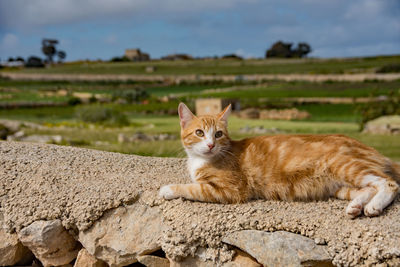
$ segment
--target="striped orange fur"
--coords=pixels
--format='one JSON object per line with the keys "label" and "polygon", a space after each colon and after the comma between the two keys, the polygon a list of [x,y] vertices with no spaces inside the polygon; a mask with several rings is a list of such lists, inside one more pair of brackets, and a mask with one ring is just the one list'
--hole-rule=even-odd
{"label": "striped orange fur", "polygon": [[341,199],[351,200],[345,212],[353,218],[363,213],[368,216],[378,216],[393,200],[399,191],[400,175],[400,166],[380,154],[376,150],[348,137],[341,135],[290,135],[262,136],[235,141],[230,139],[227,129],[227,119],[231,109],[229,106],[219,114],[214,116],[202,116],[196,117],[182,102],[178,109],[180,118],[182,143],[188,156],[188,168],[192,180],[192,184],[179,184],[163,186],[160,190],[160,196],[169,199],[181,197],[192,200],[198,201],[224,203],[239,203],[258,198],[277,200],[317,200],[324,199],[334,196]]}

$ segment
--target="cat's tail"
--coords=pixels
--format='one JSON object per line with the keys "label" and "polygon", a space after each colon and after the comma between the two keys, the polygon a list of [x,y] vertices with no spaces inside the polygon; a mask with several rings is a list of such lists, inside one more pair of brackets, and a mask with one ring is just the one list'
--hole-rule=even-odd
{"label": "cat's tail", "polygon": [[385,173],[391,177],[400,185],[400,164],[396,163],[389,159],[387,159],[384,170]]}

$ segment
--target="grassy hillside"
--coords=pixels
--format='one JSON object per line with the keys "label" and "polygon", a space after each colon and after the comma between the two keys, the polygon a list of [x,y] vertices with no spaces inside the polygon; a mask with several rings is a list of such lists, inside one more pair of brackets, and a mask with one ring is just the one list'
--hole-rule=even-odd
{"label": "grassy hillside", "polygon": [[[375,72],[377,69],[387,65],[398,63],[400,60],[400,55],[389,56],[358,58],[334,59],[260,59],[238,60],[227,59],[207,60],[163,61],[135,62],[73,62],[60,65],[56,65],[50,68],[13,70],[29,73],[57,73],[80,74],[146,74],[150,75],[159,74],[177,75],[186,74],[232,74],[236,75],[245,74],[283,74],[296,73],[315,74]],[[150,74],[146,73],[146,66],[152,66],[156,67],[156,71]],[[10,71],[10,69],[3,69],[3,71]]]}
{"label": "grassy hillside", "polygon": [[[196,98],[224,98],[240,100],[242,109],[253,107],[262,109],[275,108],[295,108],[309,112],[311,117],[301,121],[253,120],[232,116],[229,126],[232,137],[237,139],[256,135],[252,133],[244,133],[239,129],[246,127],[278,128],[282,132],[288,134],[302,133],[315,134],[337,133],[346,134],[374,147],[385,155],[400,161],[400,138],[396,136],[372,135],[360,133],[358,124],[361,120],[360,106],[370,104],[353,104],[353,99],[374,96],[389,96],[393,93],[400,94],[400,80],[391,81],[337,82],[333,81],[321,82],[298,82],[268,81],[261,83],[239,81],[227,83],[214,81],[176,84],[165,82],[105,81],[78,82],[74,81],[19,81],[0,79],[0,118],[36,122],[47,127],[43,129],[24,129],[26,135],[37,134],[60,135],[64,137],[62,144],[112,151],[152,156],[184,156],[179,137],[179,124],[176,110],[180,100],[186,103],[193,109]],[[295,73],[345,73],[374,72],[380,68],[400,61],[400,56],[344,59],[217,60],[167,61],[156,61],[133,63],[75,62],[43,69],[4,69],[0,71],[15,71],[32,73],[107,74],[145,74],[145,66],[156,66],[156,72],[148,75],[159,74],[220,74]],[[118,143],[119,134],[131,136],[138,132],[150,135],[165,133],[175,136],[176,140]],[[38,107],[28,107],[33,103],[44,103],[64,106]],[[325,103],[330,98],[347,100],[333,104]],[[144,93],[143,97],[135,99],[135,94]],[[110,116],[103,120],[101,116]],[[300,99],[313,100],[308,102]]]}

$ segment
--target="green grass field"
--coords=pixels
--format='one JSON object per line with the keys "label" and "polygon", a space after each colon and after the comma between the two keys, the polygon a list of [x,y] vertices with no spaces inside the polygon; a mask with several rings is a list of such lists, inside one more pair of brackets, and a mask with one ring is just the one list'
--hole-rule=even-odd
{"label": "green grass field", "polygon": [[[334,59],[272,59],[226,60],[221,59],[213,60],[164,61],[134,62],[76,62],[68,63],[50,68],[36,69],[11,70],[29,73],[58,73],[81,74],[147,74],[145,70],[146,66],[156,66],[156,72],[147,75],[162,74],[178,75],[187,74],[233,74],[237,75],[244,74],[277,74],[300,73],[318,74],[337,73],[346,73],[375,72],[375,70],[386,65],[397,63],[400,61],[400,56],[387,56],[360,58]],[[8,68],[1,71],[10,71]]]}
{"label": "green grass field", "polygon": [[[393,92],[400,93],[400,80],[387,82],[379,81],[351,82],[340,82],[330,81],[321,83],[270,81],[260,84],[239,81],[234,83],[204,82],[176,84],[126,81],[127,82],[107,81],[78,82],[72,81],[17,81],[0,79],[0,104],[8,103],[45,102],[62,103],[67,106],[31,108],[17,106],[13,109],[0,108],[0,118],[36,122],[48,127],[41,130],[25,129],[26,134],[41,134],[62,135],[65,140],[62,144],[126,153],[130,153],[149,156],[166,156],[183,157],[184,153],[179,139],[179,122],[175,111],[180,101],[186,102],[193,110],[195,98],[224,98],[240,100],[242,109],[250,107],[267,108],[295,108],[309,112],[312,117],[301,121],[282,121],[241,119],[232,115],[230,122],[230,134],[235,139],[247,137],[255,135],[240,133],[242,127],[262,126],[266,128],[277,128],[286,134],[324,134],[337,133],[349,135],[375,148],[383,154],[396,160],[400,160],[400,138],[396,136],[369,135],[359,133],[359,123],[361,121],[360,104],[344,103],[333,104],[315,103],[298,103],[299,98],[354,98],[376,96],[388,96]],[[243,74],[266,73],[344,73],[375,72],[378,68],[400,61],[400,56],[346,59],[303,59],[245,60],[175,61],[171,62],[161,61],[121,63],[77,62],[44,69],[1,70],[12,71],[45,73],[144,74],[146,66],[156,65],[156,74]],[[86,122],[79,116],[89,104],[85,104],[72,105],[70,101],[77,94],[93,95],[98,94],[107,99],[107,103],[90,104],[100,110],[109,109],[126,118],[130,125],[124,127],[102,122]],[[144,142],[118,143],[118,135],[122,133],[129,136],[137,132],[151,134],[168,133],[176,136],[177,140]],[[128,103],[122,104],[113,98],[128,92],[133,92],[138,89],[146,91],[149,95],[146,102]],[[171,98],[168,102],[160,101],[165,95]]]}
{"label": "green grass field", "polygon": [[[180,127],[177,116],[164,116],[144,115],[130,117],[132,124],[131,126],[122,128],[108,128],[100,126],[84,124],[71,121],[69,125],[75,127],[65,127],[65,123],[46,124],[50,127],[45,130],[27,130],[28,134],[40,134],[61,135],[70,140],[70,144],[77,146],[102,150],[141,155],[148,156],[154,156],[185,157],[179,138]],[[256,134],[244,134],[240,132],[241,128],[247,126],[262,126],[266,128],[277,128],[287,134],[345,134],[375,148],[385,155],[395,160],[400,161],[400,155],[399,151],[400,143],[398,136],[369,135],[358,133],[358,124],[350,122],[319,122],[285,121],[258,120],[242,119],[232,116],[229,121],[229,131],[233,139],[239,139],[254,136]],[[168,133],[175,135],[177,140],[124,143],[118,143],[118,134],[132,135],[137,132],[142,132],[147,134]]]}
{"label": "green grass field", "polygon": [[[185,84],[179,85],[157,84],[139,84],[132,82],[68,82],[34,81],[13,81],[0,79],[0,102],[6,102],[10,103],[44,101],[51,102],[66,102],[70,99],[70,95],[59,96],[50,94],[64,90],[71,94],[76,93],[101,94],[111,99],[114,94],[129,91],[139,87],[147,91],[154,99],[172,94],[179,96],[175,100],[165,103],[151,100],[149,104],[134,104],[122,105],[110,103],[105,105],[125,113],[156,113],[161,110],[171,111],[175,110],[179,101],[184,101],[193,107],[194,99],[209,97],[235,98],[240,100],[242,108],[251,107],[265,108],[270,107],[296,107],[301,110],[307,111],[312,115],[309,121],[329,121],[356,122],[360,120],[356,105],[350,104],[319,104],[315,103],[295,104],[286,99],[283,103],[282,98],[289,99],[303,97],[362,97],[386,95],[393,91],[400,91],[400,81],[381,82],[377,81],[363,82],[328,82],[322,83],[300,82],[289,82],[271,81],[255,88],[256,84]],[[43,119],[58,120],[60,114],[61,119],[72,118],[74,112],[71,107],[53,107],[55,108],[4,110],[0,110],[0,116],[8,116],[16,119],[35,120],[42,121]],[[211,88],[217,90],[221,89],[226,91],[220,92],[210,92]]]}

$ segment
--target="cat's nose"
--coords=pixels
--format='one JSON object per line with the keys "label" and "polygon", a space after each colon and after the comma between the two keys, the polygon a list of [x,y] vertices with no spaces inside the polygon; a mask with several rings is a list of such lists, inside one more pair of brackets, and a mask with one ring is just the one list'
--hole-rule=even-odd
{"label": "cat's nose", "polygon": [[211,144],[207,144],[210,150],[212,150],[215,146],[216,145],[209,143]]}

